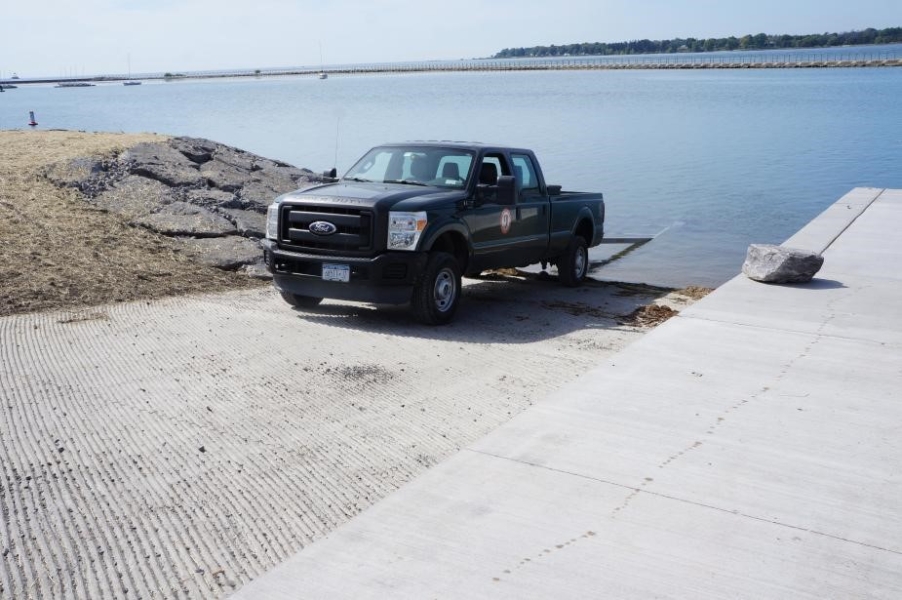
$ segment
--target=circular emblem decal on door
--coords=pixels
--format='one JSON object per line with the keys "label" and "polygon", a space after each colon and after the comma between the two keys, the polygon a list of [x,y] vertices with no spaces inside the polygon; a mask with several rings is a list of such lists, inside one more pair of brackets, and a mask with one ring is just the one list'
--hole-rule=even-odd
{"label": "circular emblem decal on door", "polygon": [[511,212],[508,208],[504,208],[501,213],[500,218],[500,223],[501,233],[506,235],[509,232],[512,220]]}

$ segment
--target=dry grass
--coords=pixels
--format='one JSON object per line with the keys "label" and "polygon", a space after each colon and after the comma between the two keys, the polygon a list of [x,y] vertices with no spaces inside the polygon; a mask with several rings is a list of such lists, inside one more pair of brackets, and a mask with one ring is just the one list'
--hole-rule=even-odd
{"label": "dry grass", "polygon": [[692,300],[699,300],[703,298],[714,290],[711,288],[696,286],[690,286],[675,291],[676,294],[688,297]]}
{"label": "dry grass", "polygon": [[638,308],[628,315],[622,318],[620,322],[623,324],[647,328],[656,326],[673,317],[680,313],[667,305],[649,304]]}
{"label": "dry grass", "polygon": [[180,294],[261,285],[246,276],[199,265],[180,253],[178,246],[171,239],[129,225],[116,216],[92,207],[76,191],[60,189],[42,177],[41,172],[46,166],[80,157],[111,155],[141,142],[164,141],[165,137],[152,134],[119,134],[60,131],[1,131],[0,136],[0,315],[83,306]]}

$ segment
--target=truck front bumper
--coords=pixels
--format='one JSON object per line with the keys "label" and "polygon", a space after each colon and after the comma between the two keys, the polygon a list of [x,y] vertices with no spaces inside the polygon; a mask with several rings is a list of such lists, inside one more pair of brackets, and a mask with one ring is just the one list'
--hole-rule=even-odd
{"label": "truck front bumper", "polygon": [[[410,302],[417,275],[423,272],[429,255],[421,252],[388,252],[369,258],[313,255],[280,249],[272,240],[263,240],[264,258],[268,270],[272,273],[275,287],[281,291],[306,296],[385,304],[402,304]],[[343,282],[323,280],[323,264],[338,265],[347,265],[349,269],[349,281]]]}

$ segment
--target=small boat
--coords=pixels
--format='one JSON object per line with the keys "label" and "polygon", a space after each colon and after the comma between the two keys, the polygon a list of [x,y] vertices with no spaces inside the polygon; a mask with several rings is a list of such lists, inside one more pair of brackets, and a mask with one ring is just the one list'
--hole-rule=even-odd
{"label": "small boat", "polygon": [[328,78],[328,74],[325,72],[324,67],[322,51],[322,45],[320,41],[319,47],[320,55],[321,69],[318,77],[320,80],[324,80]]}
{"label": "small boat", "polygon": [[132,80],[131,77],[130,54],[127,56],[128,66],[128,79],[122,83],[125,86],[132,86],[141,85],[142,81]]}

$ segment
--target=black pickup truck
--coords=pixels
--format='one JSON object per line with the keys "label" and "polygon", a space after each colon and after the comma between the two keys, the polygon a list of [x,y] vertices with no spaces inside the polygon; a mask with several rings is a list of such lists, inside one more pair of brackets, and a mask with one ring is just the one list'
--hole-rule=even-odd
{"label": "black pickup truck", "polygon": [[415,318],[426,324],[445,324],[453,318],[461,293],[461,275],[477,275],[485,270],[551,263],[557,266],[560,281],[573,287],[583,281],[588,268],[588,248],[602,242],[605,207],[601,193],[562,192],[559,185],[547,185],[536,157],[531,150],[459,142],[411,142],[374,147],[341,178],[321,185],[281,195],[268,209],[264,259],[284,300],[297,307],[311,307],[328,298],[390,304],[410,303]]}

